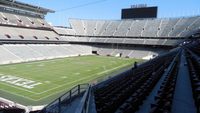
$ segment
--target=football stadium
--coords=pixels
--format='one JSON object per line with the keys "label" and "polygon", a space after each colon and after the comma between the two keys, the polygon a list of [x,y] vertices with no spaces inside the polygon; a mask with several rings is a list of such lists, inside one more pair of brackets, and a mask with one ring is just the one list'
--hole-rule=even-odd
{"label": "football stadium", "polygon": [[[172,18],[158,18],[157,13],[160,9],[156,6],[147,6],[146,4],[132,5],[131,8],[122,9],[121,19],[116,20],[69,18],[69,26],[54,26],[45,20],[46,15],[50,13],[55,13],[56,11],[36,5],[14,0],[0,0],[0,113],[200,113],[200,20],[200,16],[170,17]],[[96,2],[92,2],[84,5],[94,4]]]}

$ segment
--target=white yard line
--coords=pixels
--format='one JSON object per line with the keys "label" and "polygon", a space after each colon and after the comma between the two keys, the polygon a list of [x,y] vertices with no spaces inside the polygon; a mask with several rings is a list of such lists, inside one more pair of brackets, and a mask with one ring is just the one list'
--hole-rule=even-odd
{"label": "white yard line", "polygon": [[[45,93],[52,90],[62,87],[66,85],[68,85],[76,82],[79,81],[89,78],[94,76],[99,75],[112,71],[116,69],[124,67],[128,65],[130,65],[130,63],[128,63],[117,67],[106,70],[92,75],[93,76],[88,76],[81,79],[76,80],[72,82],[70,82],[66,84],[61,85],[57,87],[47,90],[43,92],[40,92],[42,93],[40,94]],[[49,95],[42,97],[39,99],[37,99],[37,101],[41,100],[45,98],[48,98],[50,96],[63,91],[65,90],[59,90],[58,92],[52,93]],[[96,77],[98,78],[100,76]]]}
{"label": "white yard line", "polygon": [[84,80],[84,79],[98,75],[100,75],[108,72],[119,68],[122,67],[123,67],[128,64],[124,64],[126,65],[123,65],[113,68],[100,72],[95,74],[91,76],[87,76],[83,78],[70,82],[69,82],[65,84],[60,85],[57,87],[55,87],[51,89],[44,91],[40,93],[36,93],[39,94],[40,94],[53,90],[64,86],[67,85],[74,83],[78,81]]}
{"label": "white yard line", "polygon": [[12,85],[6,83],[0,82],[0,84],[1,84],[11,87],[21,90],[31,93],[37,94],[38,93],[28,90],[27,90],[23,88],[22,88]]}
{"label": "white yard line", "polygon": [[[9,85],[10,86],[18,89],[32,93],[34,93],[34,96],[36,93],[36,95],[45,93],[51,91],[55,89],[57,89],[64,86],[75,83],[76,82],[81,81],[94,76],[99,75],[112,71],[116,69],[124,67],[128,65],[130,65],[130,63],[126,63],[128,64],[121,65],[117,67],[106,70],[92,75],[90,76],[85,77],[71,82],[65,83],[67,84],[60,85],[57,87],[55,87],[51,89],[44,91],[40,93],[38,93],[27,90],[13,86]],[[28,99],[34,101],[38,101],[49,97],[57,93],[59,93],[65,90],[67,89],[61,90],[57,91],[59,92],[52,93],[46,96],[44,96],[38,99],[33,99],[29,97],[18,94],[11,92],[0,89],[1,90],[8,93],[18,96]],[[98,78],[100,76],[96,77]],[[7,83],[6,85],[8,85]],[[32,94],[31,96],[33,96]]]}

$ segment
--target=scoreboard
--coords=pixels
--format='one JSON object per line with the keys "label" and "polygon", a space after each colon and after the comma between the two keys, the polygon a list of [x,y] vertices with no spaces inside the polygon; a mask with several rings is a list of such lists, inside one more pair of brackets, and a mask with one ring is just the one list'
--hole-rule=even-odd
{"label": "scoreboard", "polygon": [[155,7],[133,7],[125,9],[122,9],[122,11],[121,18],[124,19],[128,19],[143,18],[157,18],[157,10],[158,10],[157,6],[153,6]]}

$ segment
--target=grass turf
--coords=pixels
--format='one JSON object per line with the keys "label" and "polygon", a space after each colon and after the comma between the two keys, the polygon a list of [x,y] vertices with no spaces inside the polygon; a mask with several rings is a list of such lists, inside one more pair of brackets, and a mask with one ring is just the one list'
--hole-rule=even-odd
{"label": "grass turf", "polygon": [[9,75],[26,79],[31,80],[42,83],[42,84],[38,85],[31,89],[28,89],[18,86],[2,81],[0,81],[0,96],[17,102],[24,105],[40,105],[47,104],[74,86],[78,84],[85,83],[90,83],[106,77],[117,70],[128,67],[136,61],[140,61],[142,60],[132,59],[111,57],[95,56],[79,56],[77,57],[71,57],[67,58],[50,60],[31,62],[18,64],[2,65],[0,67],[0,77],[3,75]]}

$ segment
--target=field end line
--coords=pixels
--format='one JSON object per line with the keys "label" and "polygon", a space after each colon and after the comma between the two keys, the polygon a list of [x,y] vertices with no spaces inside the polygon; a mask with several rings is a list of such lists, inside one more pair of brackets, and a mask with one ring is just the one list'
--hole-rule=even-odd
{"label": "field end line", "polygon": [[31,98],[27,96],[25,96],[15,93],[11,92],[1,89],[0,88],[1,91],[6,92],[10,94],[22,97],[32,101],[36,101],[36,100]]}

